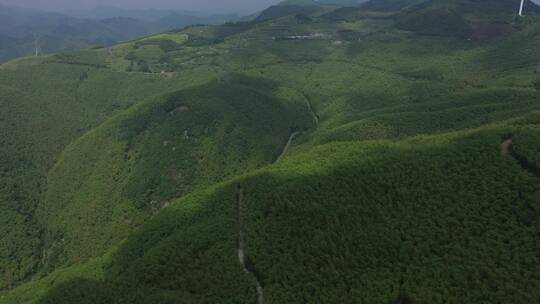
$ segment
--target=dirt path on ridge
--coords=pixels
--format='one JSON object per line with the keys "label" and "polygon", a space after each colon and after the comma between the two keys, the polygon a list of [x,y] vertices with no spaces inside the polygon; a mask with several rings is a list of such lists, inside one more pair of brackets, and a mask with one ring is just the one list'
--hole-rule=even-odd
{"label": "dirt path on ridge", "polygon": [[307,110],[310,114],[312,117],[315,123],[316,127],[320,126],[319,125],[319,121],[320,119],[317,113],[314,111],[311,100],[307,94],[303,93],[302,93],[306,101]]}
{"label": "dirt path on ridge", "polygon": [[[238,241],[237,245],[238,259],[243,271],[251,276],[255,281],[257,296],[257,304],[264,304],[264,292],[262,283],[262,280],[256,271],[253,264],[246,255],[245,250],[246,246],[245,233],[245,227],[243,217],[243,189],[239,186],[236,194],[237,212],[238,234]],[[295,137],[302,132],[293,132],[289,137],[289,138],[281,153],[274,163],[278,162],[286,155],[291,144]]]}
{"label": "dirt path on ridge", "polygon": [[257,304],[264,304],[264,293],[261,281],[255,270],[253,265],[246,256],[245,251],[245,231],[243,217],[243,210],[242,206],[243,200],[243,190],[239,186],[237,193],[237,218],[239,230],[238,237],[238,256],[239,262],[243,268],[244,272],[248,274],[254,278],[256,284],[257,300]]}
{"label": "dirt path on ridge", "polygon": [[[245,235],[245,227],[243,217],[243,189],[239,186],[236,194],[237,212],[238,234],[238,242],[237,247],[238,259],[243,271],[254,279],[257,295],[257,304],[264,304],[264,291],[261,279],[254,266],[245,253],[246,244]],[[287,153],[295,137],[303,132],[297,131],[290,134],[286,144],[278,157],[273,163],[276,163],[283,159]],[[312,116],[317,127],[319,123],[319,117],[313,110],[310,99],[305,96],[308,111]]]}
{"label": "dirt path on ridge", "polygon": [[504,141],[501,145],[501,153],[506,156],[513,160],[519,164],[523,170],[539,178],[540,178],[540,171],[529,163],[528,164],[527,160],[521,157],[515,153],[512,149],[513,139],[509,139]]}
{"label": "dirt path on ridge", "polygon": [[513,142],[512,138],[507,140],[505,140],[501,145],[501,152],[502,154],[512,158],[514,159],[513,155],[511,153],[511,146]]}
{"label": "dirt path on ridge", "polygon": [[289,138],[281,153],[278,157],[274,163],[276,163],[280,161],[287,153],[295,137],[299,135],[302,132],[293,132],[289,137]]}

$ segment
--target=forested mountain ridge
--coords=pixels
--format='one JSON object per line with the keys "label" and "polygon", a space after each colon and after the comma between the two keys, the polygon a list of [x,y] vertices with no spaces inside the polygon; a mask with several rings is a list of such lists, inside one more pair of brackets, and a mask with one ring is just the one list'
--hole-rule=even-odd
{"label": "forested mountain ridge", "polygon": [[0,254],[0,303],[253,303],[262,297],[265,303],[534,303],[540,296],[539,240],[540,218],[539,148],[540,124],[540,20],[533,12],[520,19],[501,0],[487,13],[476,10],[478,1],[436,1],[408,3],[387,1],[399,10],[375,8],[375,2],[356,7],[337,7],[292,3],[292,8],[271,8],[252,21],[210,26],[194,26],[112,46],[17,60],[0,65],[0,155],[0,227],[3,245]]}

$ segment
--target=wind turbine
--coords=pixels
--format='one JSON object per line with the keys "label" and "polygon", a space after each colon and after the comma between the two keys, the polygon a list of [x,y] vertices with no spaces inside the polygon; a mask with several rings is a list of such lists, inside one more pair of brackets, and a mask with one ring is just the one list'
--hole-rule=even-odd
{"label": "wind turbine", "polygon": [[519,12],[519,16],[523,16],[523,11],[525,0],[521,0],[521,2]]}
{"label": "wind turbine", "polygon": [[40,52],[40,46],[39,41],[40,37],[38,35],[34,34],[34,46],[35,50],[34,55],[35,57],[39,56]]}

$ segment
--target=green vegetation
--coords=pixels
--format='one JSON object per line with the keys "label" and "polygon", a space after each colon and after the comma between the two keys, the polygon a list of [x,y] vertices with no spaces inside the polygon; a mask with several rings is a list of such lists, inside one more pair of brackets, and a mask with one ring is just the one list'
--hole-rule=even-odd
{"label": "green vegetation", "polygon": [[412,14],[406,13],[398,23],[399,27],[403,29],[413,31],[421,34],[442,35],[454,35],[458,37],[465,37],[469,35],[471,30],[464,17],[454,10],[442,8],[431,8],[431,9]]}
{"label": "green vegetation", "polygon": [[[47,269],[52,269],[66,263],[75,263],[102,254],[113,243],[122,239],[147,216],[167,206],[176,198],[249,170],[271,163],[279,154],[284,141],[292,130],[309,128],[311,121],[301,100],[295,100],[284,92],[273,91],[279,89],[258,80],[231,77],[230,82],[221,84],[215,83],[189,89],[161,98],[155,102],[135,108],[114,120],[87,134],[66,149],[48,176],[48,188],[38,214],[47,227],[46,246],[49,250],[43,258]],[[283,104],[269,93],[283,97],[289,103]]]}
{"label": "green vegetation", "polygon": [[0,281],[1,287],[15,286],[16,282],[27,278],[37,271],[42,254],[38,220],[34,214],[43,194],[50,169],[65,146],[84,133],[100,124],[109,116],[150,97],[173,91],[190,84],[202,83],[211,74],[204,72],[198,76],[181,77],[176,81],[168,81],[161,76],[120,73],[104,69],[95,52],[105,52],[104,51],[84,51],[76,55],[57,55],[40,59],[27,59],[5,64],[1,67],[0,76],[2,87],[0,94],[0,102],[2,109],[0,115],[1,127],[0,193],[2,210],[0,227],[2,243],[0,255],[1,273],[5,274]]}
{"label": "green vegetation", "polygon": [[[287,174],[283,169],[274,173],[280,177],[244,182],[251,212],[250,254],[263,277],[268,301],[275,303],[311,301],[365,303],[386,303],[405,295],[419,303],[475,303],[485,299],[491,302],[505,301],[526,303],[538,297],[539,269],[531,259],[538,248],[537,235],[538,223],[535,219],[538,215],[538,179],[522,174],[520,167],[501,158],[498,143],[503,132],[492,130],[438,139],[424,138],[398,144],[334,144],[315,149],[302,159],[291,158],[285,166],[294,168]],[[492,282],[504,281],[511,278],[512,284],[491,286]],[[278,190],[269,195],[263,190],[269,187]],[[320,170],[321,164],[328,164],[331,168]],[[529,193],[519,200],[519,193]],[[519,288],[523,293],[510,293]],[[326,155],[334,155],[336,159],[328,159]],[[294,167],[294,160],[302,165]]]}
{"label": "green vegetation", "polygon": [[162,33],[164,34],[159,34],[138,40],[138,42],[143,42],[156,39],[157,40],[171,40],[176,43],[181,44],[187,41],[189,37],[185,34],[171,33]]}
{"label": "green vegetation", "polygon": [[538,140],[539,133],[539,129],[535,127],[536,128],[527,128],[521,129],[518,133],[513,136],[512,152],[513,152],[515,157],[520,161],[523,167],[531,173],[535,175],[540,176],[540,146]]}
{"label": "green vegetation", "polygon": [[[292,1],[269,9],[253,21],[211,26],[195,26],[116,45],[0,64],[0,236],[0,291],[0,303],[254,303],[257,296],[254,279],[261,283],[266,303],[532,303],[540,297],[540,182],[540,93],[537,86],[540,21],[535,15],[516,21],[503,3],[491,6],[488,12],[479,12],[477,1],[386,1],[349,8],[307,3]],[[238,250],[240,216],[245,228],[245,253],[250,274],[243,271]],[[501,144],[512,139],[507,152]]]}

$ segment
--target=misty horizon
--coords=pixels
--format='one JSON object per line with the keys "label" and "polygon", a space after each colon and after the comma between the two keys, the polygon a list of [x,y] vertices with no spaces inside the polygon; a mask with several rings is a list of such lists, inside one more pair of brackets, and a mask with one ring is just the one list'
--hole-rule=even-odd
{"label": "misty horizon", "polygon": [[[106,7],[123,9],[128,10],[177,10],[204,13],[235,13],[244,14],[253,13],[278,3],[283,0],[156,0],[152,1],[138,0],[74,0],[76,1],[64,0],[0,0],[0,5],[6,5],[16,7],[36,9],[40,10],[58,12],[89,10]],[[539,4],[540,0],[527,0]],[[517,7],[519,4],[519,0],[515,0]]]}
{"label": "misty horizon", "polygon": [[148,10],[152,9],[159,10],[179,10],[196,12],[219,13],[251,13],[281,2],[281,0],[156,0],[152,1],[138,0],[80,0],[76,1],[64,0],[48,0],[44,1],[36,0],[0,0],[0,5],[6,5],[16,7],[36,9],[45,11],[62,12],[76,10],[90,10],[102,7],[106,7],[135,10]]}

